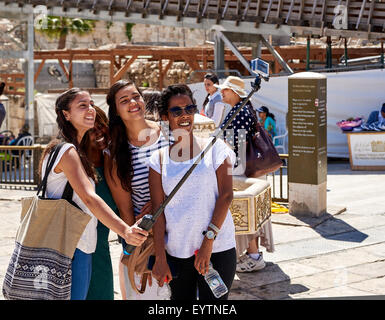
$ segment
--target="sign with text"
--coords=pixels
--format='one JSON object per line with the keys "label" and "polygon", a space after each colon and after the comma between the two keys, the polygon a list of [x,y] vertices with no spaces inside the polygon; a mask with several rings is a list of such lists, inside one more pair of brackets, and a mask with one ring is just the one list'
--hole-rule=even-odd
{"label": "sign with text", "polygon": [[348,142],[349,148],[350,162],[352,170],[385,170],[385,132],[362,132],[352,133],[348,133]]}
{"label": "sign with text", "polygon": [[290,164],[288,174],[289,182],[309,184],[313,184],[317,185],[326,181],[327,169],[327,139],[326,135],[327,129],[326,104],[326,77],[320,74],[309,72],[302,72],[289,77],[288,98],[288,125],[289,133],[288,137],[289,147],[289,160]]}

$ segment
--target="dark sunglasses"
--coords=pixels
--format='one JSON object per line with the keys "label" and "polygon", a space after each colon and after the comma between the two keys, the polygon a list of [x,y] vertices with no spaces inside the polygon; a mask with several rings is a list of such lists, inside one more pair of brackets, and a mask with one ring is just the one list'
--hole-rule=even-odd
{"label": "dark sunglasses", "polygon": [[182,115],[184,110],[185,114],[191,115],[195,114],[197,111],[197,105],[189,105],[183,108],[178,106],[173,107],[168,110],[172,115],[174,117],[178,117]]}

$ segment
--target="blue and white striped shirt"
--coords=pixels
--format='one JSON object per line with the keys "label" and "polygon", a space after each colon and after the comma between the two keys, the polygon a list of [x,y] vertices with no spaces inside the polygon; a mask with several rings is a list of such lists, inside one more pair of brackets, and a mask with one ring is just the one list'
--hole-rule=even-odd
{"label": "blue and white striped shirt", "polygon": [[130,148],[132,156],[132,165],[134,173],[132,177],[131,183],[132,193],[131,195],[134,208],[134,214],[139,215],[142,208],[150,199],[150,195],[148,178],[149,172],[149,159],[153,152],[161,148],[169,145],[169,141],[165,138],[161,131],[160,134],[156,142],[151,145],[147,146],[136,147],[129,143]]}

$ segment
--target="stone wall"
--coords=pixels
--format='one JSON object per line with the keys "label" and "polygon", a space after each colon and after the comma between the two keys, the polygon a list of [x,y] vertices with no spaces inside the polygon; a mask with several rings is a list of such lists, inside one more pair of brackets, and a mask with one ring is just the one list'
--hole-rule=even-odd
{"label": "stone wall", "polygon": [[[104,21],[96,21],[94,31],[90,34],[84,36],[68,35],[66,45],[67,48],[97,48],[108,45],[115,44],[149,44],[156,45],[165,44],[180,46],[195,46],[204,44],[208,36],[208,31],[195,29],[135,24],[132,29],[132,38],[130,43],[125,33],[125,23],[117,22],[110,24]],[[156,88],[158,85],[158,63],[154,61],[140,60],[136,60],[131,66],[123,78],[132,79],[138,86]],[[25,109],[23,96],[8,96],[9,100],[9,106],[10,120],[8,126],[16,135],[24,122]],[[185,82],[191,72],[189,66],[183,62],[175,62],[168,71],[164,79],[163,85],[166,86],[172,83]],[[22,44],[26,42],[25,35],[22,28],[16,28],[16,31],[9,34],[13,40],[0,36],[0,50],[20,50],[16,43]],[[97,88],[107,88],[109,85],[109,61],[95,61],[94,64],[96,76]],[[35,32],[35,50],[55,50],[58,45],[58,39],[51,39],[39,32]],[[17,59],[0,59],[0,73],[19,73],[23,72],[22,61]],[[0,34],[7,33],[20,23],[19,22],[6,19],[0,19]],[[167,61],[163,61],[166,67]]]}
{"label": "stone wall", "polygon": [[[132,64],[128,70],[122,78],[134,81],[137,86],[142,87],[158,88],[159,82],[159,73],[158,62],[154,61],[148,61],[143,59],[139,59],[132,63]],[[168,71],[163,81],[163,88],[171,84],[180,83],[185,83],[192,72],[188,64],[181,62],[174,62]],[[97,87],[100,88],[105,88],[109,87],[110,62],[106,61],[95,61],[94,63]],[[167,65],[168,61],[163,61],[164,68]]]}

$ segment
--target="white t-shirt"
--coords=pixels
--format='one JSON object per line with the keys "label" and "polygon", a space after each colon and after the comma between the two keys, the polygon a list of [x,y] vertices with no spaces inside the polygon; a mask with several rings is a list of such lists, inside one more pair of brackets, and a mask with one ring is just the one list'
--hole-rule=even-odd
{"label": "white t-shirt", "polygon": [[[174,257],[183,258],[187,258],[194,255],[195,250],[199,249],[204,238],[202,232],[207,230],[208,226],[211,221],[218,195],[218,191],[216,171],[228,156],[233,164],[235,160],[235,154],[222,140],[218,139],[214,145],[196,167],[193,172],[174,196],[165,208],[166,228],[165,243],[167,252]],[[168,195],[174,188],[194,162],[199,155],[191,160],[180,162],[176,162],[170,159],[169,154],[169,146],[162,148],[162,184],[165,194]],[[230,211],[228,210],[225,220],[213,244],[213,253],[217,252],[221,252],[235,247],[235,229],[232,217]],[[159,150],[153,153],[149,161],[151,168],[161,174]],[[211,139],[207,139],[207,145]]]}
{"label": "white t-shirt", "polygon": [[[224,118],[225,109],[225,105],[223,102],[219,101],[215,103],[214,110],[213,114],[211,119],[215,122],[215,127],[219,127],[219,126]],[[211,100],[213,100],[217,95],[221,95],[219,89],[218,91],[213,94],[215,95],[209,96],[209,102],[206,104],[205,109],[206,111],[208,108]]]}
{"label": "white t-shirt", "polygon": [[[97,240],[97,224],[98,220],[96,218],[86,206],[79,197],[74,190],[72,199],[80,208],[84,212],[91,216],[91,219],[87,225],[79,241],[77,248],[85,253],[89,254],[95,252]],[[54,199],[58,199],[61,198],[64,191],[65,186],[68,180],[63,172],[59,173],[55,173],[54,170],[61,159],[64,153],[71,147],[75,148],[74,144],[67,143],[62,146],[59,152],[52,169],[48,176],[47,182],[46,197]],[[46,168],[49,155],[48,155],[43,159],[42,171],[44,176]],[[95,182],[90,178],[89,179],[95,188]]]}

